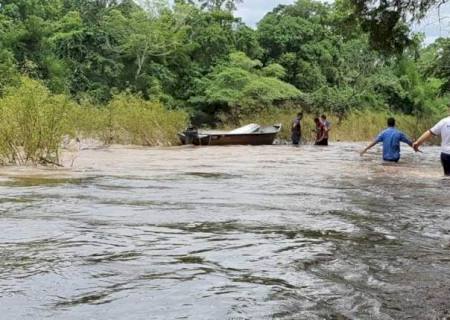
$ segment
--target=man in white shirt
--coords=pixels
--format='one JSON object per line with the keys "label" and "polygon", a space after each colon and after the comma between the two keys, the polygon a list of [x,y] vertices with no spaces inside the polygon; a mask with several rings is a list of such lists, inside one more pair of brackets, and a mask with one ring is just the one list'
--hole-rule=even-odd
{"label": "man in white shirt", "polygon": [[[440,136],[442,140],[442,146],[441,161],[443,166],[444,172],[446,176],[450,176],[450,116],[445,118],[440,121],[432,128],[423,134],[417,141],[413,143],[413,148],[417,151],[422,144],[427,140],[431,139],[434,136]],[[450,104],[449,106],[449,115],[450,113]]]}

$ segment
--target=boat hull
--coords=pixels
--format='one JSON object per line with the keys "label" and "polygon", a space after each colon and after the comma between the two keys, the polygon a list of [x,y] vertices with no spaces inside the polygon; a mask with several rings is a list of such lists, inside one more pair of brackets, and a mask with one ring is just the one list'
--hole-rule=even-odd
{"label": "boat hull", "polygon": [[[204,146],[213,145],[272,145],[275,139],[278,132],[274,132],[272,133],[266,133],[244,134],[213,134],[203,135],[196,137],[192,138],[192,144],[197,145],[206,145]],[[182,133],[179,136],[182,143],[186,145],[186,138]]]}

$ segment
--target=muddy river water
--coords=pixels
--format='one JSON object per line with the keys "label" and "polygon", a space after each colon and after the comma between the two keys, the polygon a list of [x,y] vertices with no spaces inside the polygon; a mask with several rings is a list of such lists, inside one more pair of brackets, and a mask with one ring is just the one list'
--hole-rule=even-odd
{"label": "muddy river water", "polygon": [[310,146],[218,147],[135,148],[117,147],[82,150],[75,159],[71,169],[36,169],[0,168],[0,319],[314,319],[450,319],[450,180],[443,178],[439,162],[439,148],[427,147],[421,155],[404,149],[402,161],[395,166],[381,163],[379,151],[373,150],[364,158],[358,157],[362,144],[339,143],[327,148]]}

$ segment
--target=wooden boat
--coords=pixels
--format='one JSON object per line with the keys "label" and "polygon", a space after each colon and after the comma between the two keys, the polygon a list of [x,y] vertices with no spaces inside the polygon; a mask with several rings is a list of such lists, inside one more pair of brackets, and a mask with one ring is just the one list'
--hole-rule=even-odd
{"label": "wooden boat", "polygon": [[230,131],[200,131],[194,128],[190,128],[181,133],[178,134],[182,144],[207,145],[272,145],[281,128],[281,124],[266,127],[262,127],[256,124],[249,124],[249,125]]}

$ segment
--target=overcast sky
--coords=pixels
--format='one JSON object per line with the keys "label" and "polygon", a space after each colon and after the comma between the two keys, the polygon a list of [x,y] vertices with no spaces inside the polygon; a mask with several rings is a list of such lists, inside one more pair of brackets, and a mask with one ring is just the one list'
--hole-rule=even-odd
{"label": "overcast sky", "polygon": [[[448,3],[441,7],[440,14],[441,18],[439,22],[439,16],[437,10],[432,11],[424,21],[413,29],[418,32],[422,32],[426,34],[426,42],[430,43],[440,36],[446,37],[450,37],[450,3]],[[237,15],[243,18],[246,23],[251,26],[255,26],[258,21],[268,12],[270,11],[278,5],[283,4],[291,4],[295,2],[295,0],[244,0],[243,4],[239,5]]]}

